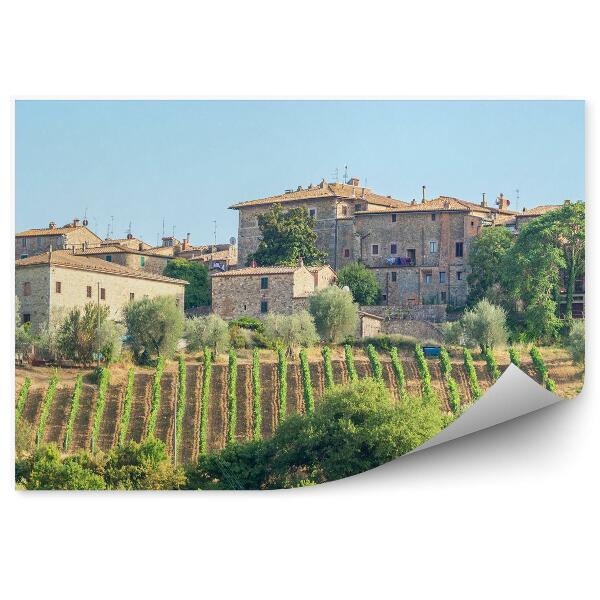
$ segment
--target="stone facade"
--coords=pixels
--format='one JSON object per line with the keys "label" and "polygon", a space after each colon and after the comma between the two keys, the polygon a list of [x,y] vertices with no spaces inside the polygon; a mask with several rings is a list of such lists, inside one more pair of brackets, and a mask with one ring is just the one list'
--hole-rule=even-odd
{"label": "stone facade", "polygon": [[335,273],[327,266],[319,268],[324,274],[315,273],[303,265],[297,267],[262,267],[233,270],[225,273],[216,273],[211,278],[212,312],[226,319],[231,319],[247,316],[258,318],[263,317],[268,313],[289,314],[308,308],[308,299],[311,294],[335,281]]}
{"label": "stone facade", "polygon": [[381,334],[384,319],[373,314],[360,311],[359,314],[359,327],[357,333],[357,337],[374,337]]}
{"label": "stone facade", "polygon": [[159,275],[163,274],[164,270],[168,263],[170,257],[143,252],[131,249],[125,246],[110,246],[106,245],[96,248],[88,248],[75,253],[79,255],[92,257],[123,266],[133,270],[141,270]]}
{"label": "stone facade", "polygon": [[43,229],[33,229],[17,233],[15,237],[15,259],[22,259],[48,252],[52,248],[53,250],[81,248],[86,244],[100,244],[101,238],[95,234],[84,225],[80,225],[78,220],[74,220],[71,224],[58,228],[52,223],[50,227]]}
{"label": "stone facade", "polygon": [[[15,274],[16,294],[20,301],[21,314],[24,321],[31,321],[33,330],[39,330],[40,326],[60,317],[71,308],[83,306],[90,302],[97,302],[109,308],[109,318],[116,320],[121,319],[123,306],[132,299],[138,300],[144,297],[173,296],[183,311],[185,282],[138,272],[113,265],[104,266],[102,260],[86,257],[74,257],[65,260],[58,251],[52,255],[59,255],[55,261],[28,265],[26,261],[17,261]],[[77,264],[64,264],[73,259],[77,260]]]}

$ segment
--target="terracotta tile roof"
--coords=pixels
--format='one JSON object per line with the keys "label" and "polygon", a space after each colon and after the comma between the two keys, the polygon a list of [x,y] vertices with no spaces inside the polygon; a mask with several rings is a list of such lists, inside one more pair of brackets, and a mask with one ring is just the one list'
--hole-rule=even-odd
{"label": "terracotta tile roof", "polygon": [[282,266],[270,266],[268,267],[247,267],[213,274],[212,277],[222,277],[245,276],[256,276],[272,274],[292,274],[301,267],[297,266],[292,267]]}
{"label": "terracotta tile roof", "polygon": [[494,220],[494,225],[501,225],[505,226],[510,225],[515,225],[517,215],[498,214]]}
{"label": "terracotta tile roof", "polygon": [[361,215],[400,212],[419,212],[436,210],[437,211],[487,211],[500,214],[515,214],[513,211],[503,210],[490,206],[483,207],[479,204],[447,196],[440,196],[440,197],[422,202],[417,202],[414,204],[407,204],[397,208],[388,208],[375,211],[360,211],[356,213]]}
{"label": "terracotta tile roof", "polygon": [[154,256],[157,254],[149,252],[149,250],[144,250],[140,251],[126,246],[116,245],[103,245],[105,246],[94,247],[90,247],[80,250],[76,250],[74,254],[89,256],[109,254],[117,254],[122,253],[140,255],[149,255]]}
{"label": "terracotta tile roof", "polygon": [[545,214],[554,210],[560,209],[563,205],[541,205],[530,209],[526,209],[522,212],[517,214],[518,217],[532,217],[539,216]]}
{"label": "terracotta tile roof", "polygon": [[95,234],[85,226],[79,226],[67,225],[62,227],[31,229],[14,234],[16,237],[47,236],[66,235],[76,230],[86,229],[91,234],[101,240],[101,238]]}
{"label": "terracotta tile roof", "polygon": [[405,202],[377,194],[373,193],[370,189],[352,185],[339,183],[330,183],[324,182],[311,188],[301,189],[287,193],[259,199],[247,201],[235,204],[229,207],[234,209],[278,203],[283,203],[301,200],[306,200],[338,197],[358,202],[361,201],[366,201],[373,204],[390,207],[397,207],[406,206]]}
{"label": "terracotta tile roof", "polygon": [[227,250],[222,250],[211,253],[194,255],[186,258],[191,261],[203,262],[207,262],[213,260],[227,260],[231,258],[231,253]]}
{"label": "terracotta tile roof", "polygon": [[57,250],[52,253],[48,252],[23,259],[16,260],[14,265],[18,268],[42,265],[52,265],[88,271],[92,271],[137,278],[183,284],[187,284],[187,281],[167,277],[143,270],[132,269],[104,260],[88,256],[77,255],[68,250]]}

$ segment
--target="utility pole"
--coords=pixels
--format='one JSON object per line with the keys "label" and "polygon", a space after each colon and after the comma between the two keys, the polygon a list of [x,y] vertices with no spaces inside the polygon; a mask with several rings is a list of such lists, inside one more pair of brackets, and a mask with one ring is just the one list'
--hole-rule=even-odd
{"label": "utility pole", "polygon": [[100,355],[99,340],[100,318],[100,282],[97,282],[97,324],[96,339],[97,361],[97,368],[100,369]]}

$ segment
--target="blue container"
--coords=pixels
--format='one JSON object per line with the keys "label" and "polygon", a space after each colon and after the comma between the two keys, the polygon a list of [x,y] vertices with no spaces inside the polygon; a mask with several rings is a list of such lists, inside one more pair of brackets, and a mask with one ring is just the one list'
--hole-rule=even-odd
{"label": "blue container", "polygon": [[441,348],[438,346],[424,346],[423,348],[423,352],[426,358],[438,358],[440,355]]}

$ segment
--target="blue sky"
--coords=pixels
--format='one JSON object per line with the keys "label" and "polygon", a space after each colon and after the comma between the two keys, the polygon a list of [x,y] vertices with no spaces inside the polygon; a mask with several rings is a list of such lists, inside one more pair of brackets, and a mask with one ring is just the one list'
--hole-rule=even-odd
{"label": "blue sky", "polygon": [[131,221],[133,234],[154,244],[165,220],[165,232],[181,238],[190,231],[193,244],[212,242],[215,219],[219,242],[237,234],[237,212],[226,209],[233,203],[280,193],[286,189],[332,179],[337,166],[341,179],[346,163],[349,176],[358,177],[376,192],[405,200],[420,197],[422,184],[427,186],[427,197],[446,195],[479,202],[483,191],[492,202],[501,191],[516,205],[516,188],[520,191],[519,207],[584,199],[584,102],[571,101],[71,101],[18,101],[16,107],[16,230],[46,226],[50,220],[62,224],[87,213],[91,228],[104,238],[113,217],[115,237],[124,237]]}

